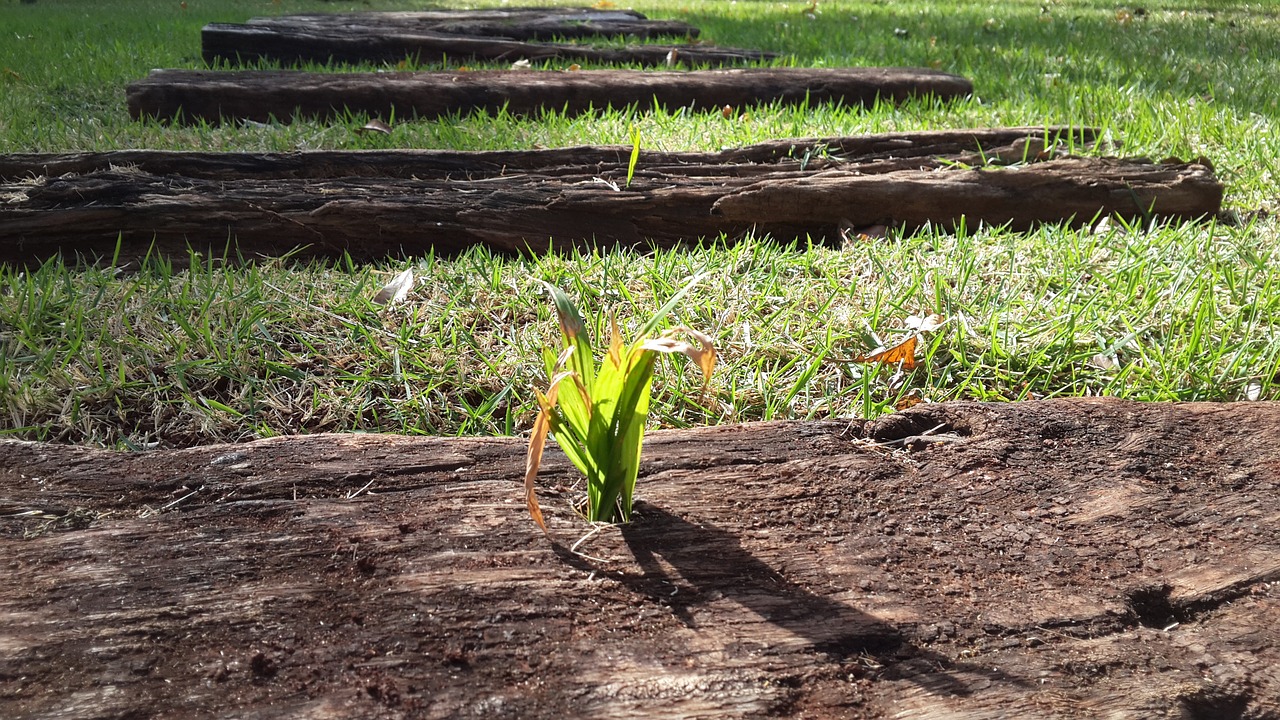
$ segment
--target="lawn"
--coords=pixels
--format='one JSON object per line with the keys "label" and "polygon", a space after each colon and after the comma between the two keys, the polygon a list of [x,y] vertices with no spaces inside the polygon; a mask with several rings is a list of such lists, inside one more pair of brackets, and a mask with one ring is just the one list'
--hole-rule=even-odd
{"label": "lawn", "polygon": [[[366,265],[265,260],[243,267],[212,257],[151,260],[139,266],[0,268],[0,436],[131,448],[168,447],[319,431],[516,435],[530,430],[536,410],[533,388],[545,385],[540,347],[555,340],[555,320],[539,279],[569,290],[599,333],[611,312],[631,331],[695,274],[708,276],[670,318],[713,334],[722,357],[705,395],[696,369],[674,362],[656,373],[652,422],[667,427],[785,418],[867,417],[889,412],[906,399],[1003,401],[1078,395],[1106,395],[1150,401],[1276,399],[1280,378],[1276,205],[1280,148],[1280,12],[1263,3],[1154,0],[1138,7],[1084,0],[989,2],[874,2],[654,1],[630,5],[652,17],[687,20],[717,44],[781,51],[784,63],[808,66],[901,65],[932,67],[969,76],[978,90],[967,101],[852,109],[832,106],[743,108],[734,116],[627,107],[582,117],[486,115],[398,123],[390,136],[360,134],[361,116],[330,124],[172,127],[128,120],[123,87],[155,67],[199,68],[199,30],[207,22],[240,22],[257,15],[428,7],[420,2],[129,0],[107,3],[0,0],[0,153],[128,149],[264,150],[390,148],[513,149],[630,142],[630,128],[639,128],[644,149],[712,149],[773,138],[1006,125],[1075,124],[1101,127],[1110,140],[1097,154],[1210,159],[1226,186],[1231,217],[1217,222],[1013,233],[995,227],[919,233],[833,247],[710,238],[702,247],[650,253],[622,251],[512,258],[483,251]],[[908,320],[931,315],[947,322],[924,336],[919,367],[904,375],[849,359],[909,334]],[[419,280],[404,302],[388,307],[371,302],[378,288],[407,267]]]}

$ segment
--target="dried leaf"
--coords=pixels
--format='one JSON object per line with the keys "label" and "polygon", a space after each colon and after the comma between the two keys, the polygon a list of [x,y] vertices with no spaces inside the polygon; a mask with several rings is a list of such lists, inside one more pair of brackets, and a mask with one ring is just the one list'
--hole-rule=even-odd
{"label": "dried leaf", "polygon": [[575,63],[568,66],[567,70],[571,72],[581,71],[581,66]]}
{"label": "dried leaf", "polygon": [[543,396],[539,391],[538,396],[540,407],[533,429],[526,459],[525,490],[527,507],[532,517],[545,534],[549,532],[536,497],[535,481],[550,428],[550,409],[554,401],[555,392],[553,387],[551,397]]}
{"label": "dried leaf", "polygon": [[[709,335],[693,329],[680,326],[667,331],[657,338],[646,340],[642,345],[643,349],[666,354],[680,353],[686,355],[698,365],[704,376],[704,389],[710,378],[716,362],[716,353],[713,340]],[[672,336],[680,332],[685,332],[695,337],[701,343],[699,348],[687,342],[674,339]]]}
{"label": "dried leaf", "polygon": [[406,269],[381,288],[372,299],[372,303],[380,305],[394,305],[404,300],[414,283],[414,275],[412,269]]}
{"label": "dried leaf", "polygon": [[867,355],[859,355],[851,359],[851,362],[864,363],[899,364],[902,370],[913,370],[917,365],[915,355],[918,339],[918,335],[912,334],[907,339],[895,346],[887,349],[879,349]]}
{"label": "dried leaf", "polygon": [[392,131],[391,125],[377,118],[371,120],[359,129],[359,132],[365,133],[372,132],[390,135]]}
{"label": "dried leaf", "polygon": [[921,403],[925,400],[917,395],[908,395],[901,397],[895,405],[895,410],[899,411],[903,411]]}
{"label": "dried leaf", "polygon": [[675,67],[678,63],[679,54],[677,48],[673,48],[666,54],[665,63],[667,67]]}
{"label": "dried leaf", "polygon": [[725,105],[722,109],[722,116],[726,119],[730,119],[734,116],[735,111],[733,107],[729,105]]}

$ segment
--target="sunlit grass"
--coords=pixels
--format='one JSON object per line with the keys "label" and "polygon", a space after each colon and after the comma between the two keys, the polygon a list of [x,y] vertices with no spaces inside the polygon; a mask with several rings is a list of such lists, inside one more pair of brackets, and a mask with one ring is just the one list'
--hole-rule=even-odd
{"label": "sunlit grass", "polygon": [[[414,3],[233,0],[215,3],[142,0],[106,4],[42,0],[34,5],[0,3],[0,152],[89,151],[139,147],[208,150],[265,150],[395,148],[508,149],[630,143],[634,127],[645,150],[713,149],[774,138],[1001,125],[1073,124],[1101,126],[1112,142],[1096,152],[1210,158],[1227,187],[1227,203],[1245,218],[1241,225],[1191,224],[1138,229],[927,232],[835,247],[777,244],[758,238],[648,254],[625,251],[531,258],[497,257],[480,248],[459,256],[366,266],[272,262],[233,268],[211,258],[154,260],[131,272],[61,266],[0,269],[0,432],[7,436],[131,447],[168,446],[318,431],[380,431],[439,434],[517,434],[529,431],[536,412],[532,390],[542,379],[540,349],[556,331],[536,280],[558,283],[589,307],[616,308],[625,334],[699,271],[709,273],[671,320],[713,332],[722,361],[704,399],[696,371],[656,375],[653,424],[680,426],[780,418],[862,417],[890,411],[901,398],[1007,400],[1070,395],[1109,395],[1146,400],[1274,398],[1278,372],[1276,220],[1279,179],[1280,15],[1259,3],[1145,2],[1143,13],[1089,0],[1020,3],[825,1],[811,20],[800,2],[648,2],[635,8],[699,25],[710,42],[786,52],[782,65],[923,65],[968,75],[977,97],[951,104],[925,100],[858,110],[827,105],[742,107],[730,115],[641,107],[571,117],[552,111],[533,118],[498,113],[424,120],[397,117],[391,136],[356,132],[368,118],[353,114],[333,123],[174,126],[129,121],[123,86],[156,67],[199,67],[199,27],[284,12],[402,9]],[[906,317],[934,313],[949,321],[921,345],[920,367],[890,384],[890,370],[847,360],[903,335]],[[404,303],[387,308],[369,301],[379,286],[409,263],[421,279]],[[596,337],[607,330],[602,317],[587,318]]]}

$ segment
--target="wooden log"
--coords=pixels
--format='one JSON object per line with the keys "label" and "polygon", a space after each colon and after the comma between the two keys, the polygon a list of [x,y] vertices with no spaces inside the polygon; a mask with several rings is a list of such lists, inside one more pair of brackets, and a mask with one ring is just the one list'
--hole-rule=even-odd
{"label": "wooden log", "polygon": [[[360,260],[434,251],[445,255],[481,243],[502,252],[535,252],[593,246],[669,247],[724,235],[731,240],[751,231],[784,240],[838,241],[843,228],[886,223],[913,229],[922,225],[986,224],[1086,223],[1103,214],[1134,221],[1150,217],[1196,218],[1219,213],[1223,190],[1208,167],[1198,164],[1163,165],[1141,161],[1066,158],[1001,170],[961,170],[947,163],[1004,157],[1014,162],[1043,148],[1043,130],[1028,151],[1026,134],[1005,146],[987,144],[979,154],[978,137],[1008,140],[1013,133],[976,130],[968,153],[922,154],[927,148],[959,147],[959,132],[916,136],[778,142],[721,153],[658,153],[640,160],[631,186],[626,185],[629,148],[586,148],[518,153],[320,153],[313,163],[307,154],[194,156],[185,175],[178,175],[182,154],[129,153],[37,159],[26,167],[56,168],[73,174],[0,183],[0,193],[11,199],[0,207],[0,261],[35,262],[57,254],[111,255],[122,236],[127,259],[149,248],[183,258],[189,246],[203,251],[224,252],[229,238],[242,256],[280,255],[302,247],[301,257],[347,253]],[[804,185],[807,215],[774,201],[773,188]],[[718,163],[727,157],[775,159],[761,162]],[[575,164],[537,166],[539,157]],[[842,148],[879,148],[862,156]],[[13,175],[18,165],[0,161],[0,168]],[[1031,204],[1008,201],[1019,196],[1036,198]],[[881,192],[878,182],[897,189],[895,193]]]}
{"label": "wooden log", "polygon": [[309,63],[397,63],[406,59],[421,63],[438,63],[448,61],[486,62],[541,61],[557,60],[603,64],[638,64],[648,66],[679,65],[688,67],[740,65],[774,59],[776,54],[763,51],[688,44],[638,45],[614,48],[564,43],[532,42],[493,37],[470,37],[440,33],[416,32],[412,34],[361,33],[331,34],[316,31],[288,30],[239,25],[209,24],[202,33],[206,63],[250,64],[260,60],[278,61],[288,66]]}
{"label": "wooden log", "polygon": [[[127,150],[97,153],[28,153],[0,154],[0,181],[20,181],[130,167],[151,174],[227,180],[245,179],[373,177],[446,179],[451,177],[490,178],[516,173],[579,175],[587,173],[615,173],[629,161],[630,146],[579,146],[521,151],[388,150],[257,153]],[[833,164],[854,164],[860,173],[884,167],[939,167],[938,159],[978,162],[983,157],[1000,157],[1012,163],[1023,159],[1025,143],[1031,143],[1033,161],[1046,145],[1052,148],[1074,147],[1082,149],[1097,141],[1097,128],[1051,126],[965,129],[779,139],[709,152],[670,152],[642,150],[637,168],[641,173],[673,166],[672,172],[687,175],[746,176],[776,171],[827,168]]]}
{"label": "wooden log", "polygon": [[547,109],[577,114],[595,109],[661,105],[672,108],[716,109],[777,102],[789,105],[831,102],[857,106],[883,101],[899,102],[911,97],[930,96],[949,99],[971,94],[973,85],[963,77],[932,70],[907,68],[759,68],[692,72],[605,70],[567,71],[495,71],[327,74],[292,71],[216,71],[157,70],[126,88],[130,115],[188,122],[238,120],[289,122],[294,116],[329,118],[352,112],[384,117],[435,117],[480,111],[528,114]]}
{"label": "wooden log", "polygon": [[653,66],[674,62],[686,66],[741,64],[771,59],[777,54],[699,44],[653,45],[608,48],[533,41],[625,36],[646,39],[668,36],[695,38],[699,30],[685,23],[649,20],[638,12],[581,8],[528,9],[301,15],[251,19],[247,24],[209,24],[202,30],[202,52],[206,63],[246,63],[265,59],[288,64],[341,62],[352,63],[395,63],[409,58],[418,62],[469,61],[561,60],[598,63],[634,63]]}
{"label": "wooden log", "polygon": [[645,449],[635,522],[597,532],[569,551],[588,529],[569,507],[574,470],[560,453],[549,452],[540,481],[554,544],[526,516],[521,495],[524,443],[521,439],[319,435],[150,453],[128,453],[0,440],[0,551],[7,579],[0,589],[0,717],[464,717],[881,718],[1271,717],[1280,712],[1280,535],[1280,450],[1255,438],[1280,433],[1280,407],[1273,403],[1153,404],[1081,398],[1005,405],[929,404],[873,422],[774,423],[653,433]]}
{"label": "wooden log", "polygon": [[1024,230],[1049,222],[1062,221],[1074,226],[1090,224],[1100,217],[1120,217],[1130,221],[1156,216],[1188,219],[1215,216],[1220,210],[1224,190],[1207,165],[1180,163],[1161,164],[1114,158],[1072,158],[1012,167],[981,168],[956,172],[916,171],[861,177],[833,171],[798,179],[777,180],[765,178],[755,184],[725,195],[714,203],[711,212],[733,223],[768,217],[783,225],[805,221],[829,225],[843,222],[857,226],[877,224],[915,228],[928,224],[950,229],[963,218],[971,228],[981,224]]}
{"label": "wooden log", "polygon": [[421,32],[528,40],[582,39],[631,37],[648,40],[664,37],[697,38],[701,30],[685,22],[650,19],[642,13],[627,9],[603,9],[587,7],[510,7],[497,9],[471,9],[420,11],[303,14],[252,18],[244,26],[285,31],[308,31],[334,34],[347,33],[411,34]]}

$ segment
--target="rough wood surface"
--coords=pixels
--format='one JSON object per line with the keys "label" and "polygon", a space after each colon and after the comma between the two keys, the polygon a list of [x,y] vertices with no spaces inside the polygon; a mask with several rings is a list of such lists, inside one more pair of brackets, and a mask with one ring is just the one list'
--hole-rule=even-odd
{"label": "rough wood surface", "polygon": [[0,440],[0,548],[7,575],[0,589],[0,709],[2,717],[487,718],[793,717],[830,718],[1271,718],[1280,705],[1280,449],[1259,440],[1280,433],[1277,404],[1150,404],[1084,399],[1005,405],[961,403],[922,406],[872,422],[777,423],[654,433],[646,448],[635,523],[600,532],[568,552],[585,528],[566,506],[574,476],[563,456],[550,454],[542,475],[544,503],[558,544],[550,545],[524,513],[520,488],[524,448],[521,439],[319,435],[140,455]]}
{"label": "rough wood surface", "polygon": [[[317,151],[282,153],[243,153],[128,150],[110,152],[54,154],[42,153],[0,154],[0,180],[14,181],[132,167],[153,174],[228,180],[246,177],[277,178],[393,177],[402,178],[492,177],[515,172],[578,174],[589,172],[614,173],[629,160],[630,146],[581,146],[519,151],[399,150],[373,151]],[[650,167],[683,166],[691,176],[700,165],[705,172],[734,175],[764,174],[779,169],[799,169],[809,156],[807,167],[830,167],[828,160],[881,165],[902,161],[905,167],[937,167],[936,158],[980,160],[979,151],[1001,155],[1011,161],[1022,160],[1021,149],[1015,157],[1009,147],[1021,142],[1082,147],[1097,141],[1097,128],[1050,126],[965,129],[780,139],[710,152],[668,152],[641,150],[639,169]]]}
{"label": "rough wood surface", "polygon": [[1044,130],[1021,129],[785,141],[715,153],[643,153],[631,186],[626,186],[628,147],[583,148],[513,153],[403,152],[272,155],[129,152],[89,155],[0,157],[0,194],[9,199],[0,208],[0,262],[36,262],[58,254],[111,255],[121,237],[126,259],[150,250],[185,258],[188,248],[223,253],[229,240],[241,256],[280,255],[301,247],[304,257],[347,253],[360,260],[427,252],[451,253],[479,243],[504,252],[538,252],[588,246],[668,247],[723,235],[732,240],[752,230],[779,238],[838,242],[843,229],[880,224],[912,229],[928,223],[945,228],[962,220],[1025,227],[1040,223],[1088,223],[1101,214],[1136,220],[1153,211],[1163,218],[1214,216],[1221,208],[1222,188],[1208,168],[1198,164],[1163,165],[1139,161],[1065,158],[997,169],[963,170],[946,163],[1001,159],[1011,162],[1053,155],[1054,129],[1046,151]]}
{"label": "rough wood surface", "polygon": [[950,228],[963,216],[969,224],[1007,225],[1018,231],[1060,219],[1078,227],[1106,215],[1138,220],[1146,212],[1163,217],[1192,218],[1217,215],[1224,192],[1210,167],[1196,163],[1161,164],[1117,158],[1067,158],[1011,168],[1001,166],[953,172],[931,170],[902,172],[876,176],[852,176],[837,171],[784,181],[765,178],[753,185],[719,198],[710,211],[732,223],[769,218],[780,224],[807,222],[830,225],[851,219],[855,225],[882,224],[916,227],[928,223]]}
{"label": "rough wood surface", "polygon": [[188,122],[240,120],[287,122],[295,116],[331,118],[349,111],[384,117],[434,117],[481,111],[526,114],[548,109],[570,113],[633,105],[716,109],[776,102],[791,105],[837,101],[852,106],[870,105],[878,99],[895,102],[922,95],[948,99],[970,95],[973,85],[963,77],[933,70],[909,68],[752,68],[731,70],[673,71],[602,70],[562,71],[509,70],[500,71],[365,73],[312,73],[297,71],[240,71],[156,70],[126,88],[130,115]]}
{"label": "rough wood surface", "polygon": [[633,45],[626,47],[603,47],[561,42],[534,42],[540,40],[627,36],[642,39],[672,36],[694,38],[699,30],[682,22],[650,20],[633,11],[574,8],[519,9],[308,15],[256,18],[245,24],[210,23],[202,30],[202,51],[205,62],[250,63],[265,59],[287,64],[340,62],[353,63],[394,63],[410,58],[419,62],[547,60],[554,59],[599,63],[636,63],[654,66],[674,62],[687,66],[742,64],[775,58],[773,53],[688,43],[673,45]]}
{"label": "rough wood surface", "polygon": [[497,9],[468,9],[421,11],[302,14],[252,18],[243,26],[286,31],[297,29],[335,33],[360,33],[381,32],[390,34],[422,32],[529,40],[578,39],[632,37],[646,40],[664,37],[682,37],[695,38],[701,33],[697,27],[684,22],[651,19],[636,10],[581,7],[510,7]]}

